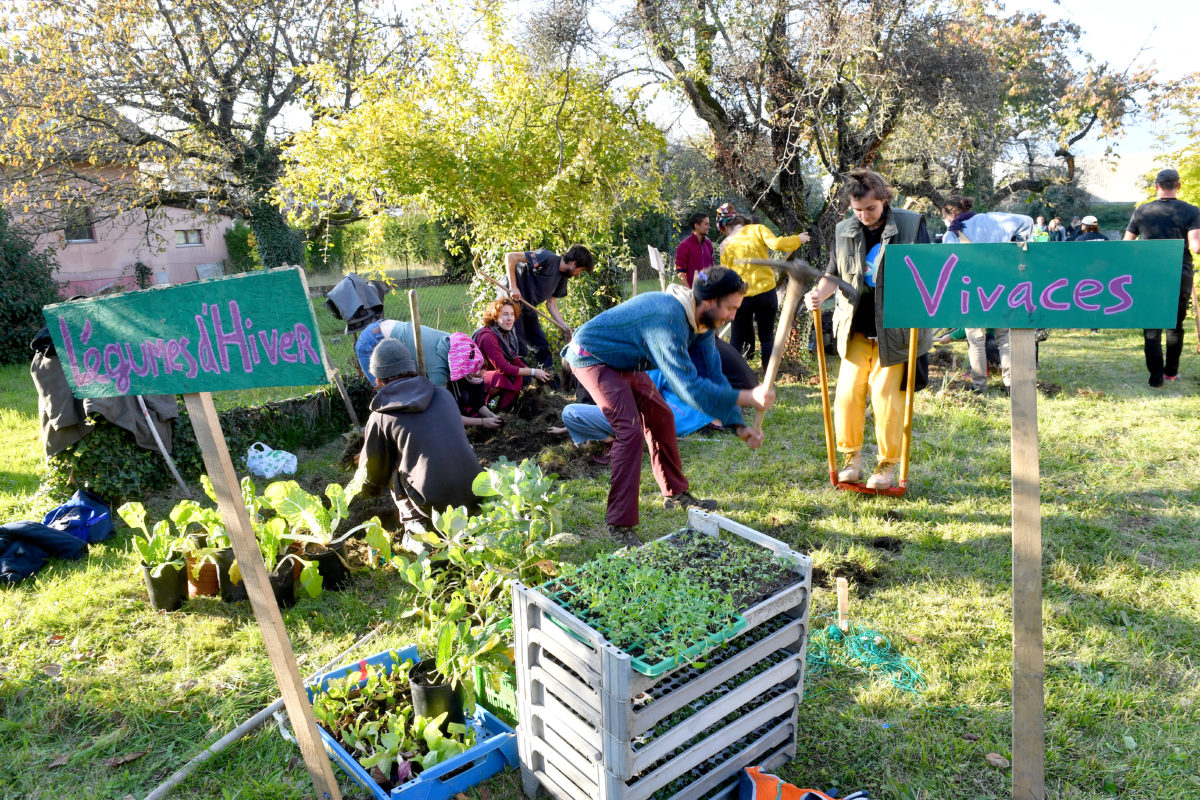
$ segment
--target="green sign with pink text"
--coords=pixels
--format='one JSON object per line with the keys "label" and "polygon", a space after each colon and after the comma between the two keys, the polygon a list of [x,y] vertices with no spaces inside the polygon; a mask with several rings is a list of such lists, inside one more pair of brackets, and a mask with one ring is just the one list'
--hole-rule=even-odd
{"label": "green sign with pink text", "polygon": [[885,248],[885,270],[880,282],[883,287],[883,325],[894,328],[961,327],[1034,328],[1173,328],[1176,323],[1185,242],[1181,240],[1128,241],[895,245]]}
{"label": "green sign with pink text", "polygon": [[306,386],[328,382],[322,342],[300,268],[291,267],[50,305],[42,310],[69,384],[77,398],[208,392],[277,386]]}

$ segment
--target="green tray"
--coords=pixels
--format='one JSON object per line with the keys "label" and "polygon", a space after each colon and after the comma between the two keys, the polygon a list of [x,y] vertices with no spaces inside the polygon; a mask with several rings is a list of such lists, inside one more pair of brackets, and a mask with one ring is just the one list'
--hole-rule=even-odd
{"label": "green tray", "polygon": [[[740,615],[737,615],[729,626],[702,639],[676,656],[656,662],[649,662],[641,658],[631,656],[631,665],[636,672],[652,677],[659,676],[681,665],[691,662],[704,653],[722,644],[746,628],[749,623]],[[562,608],[565,613],[574,616],[563,601],[567,593],[557,588],[558,579],[553,579],[541,585],[538,590]],[[587,640],[551,615],[550,620],[561,629],[580,642],[588,645]]]}

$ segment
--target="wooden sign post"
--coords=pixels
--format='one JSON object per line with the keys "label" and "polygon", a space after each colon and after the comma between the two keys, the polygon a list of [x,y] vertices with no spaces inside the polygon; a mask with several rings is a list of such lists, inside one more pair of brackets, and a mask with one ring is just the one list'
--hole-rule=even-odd
{"label": "wooden sign post", "polygon": [[1149,328],[1174,326],[1182,263],[1182,241],[1155,241],[1006,244],[926,245],[891,245],[886,251],[886,273],[879,277],[884,303],[883,325],[890,328],[965,327],[1011,328],[1013,664],[1012,791],[1013,800],[1045,800],[1044,661],[1042,618],[1042,555],[1038,447],[1035,328]]}
{"label": "wooden sign post", "polygon": [[43,312],[72,389],[79,398],[150,394],[183,394],[202,454],[281,693],[318,798],[340,800],[341,795],[326,754],[241,493],[212,398],[211,391],[287,385],[310,385],[328,382],[326,360],[301,269],[287,268],[48,306]]}

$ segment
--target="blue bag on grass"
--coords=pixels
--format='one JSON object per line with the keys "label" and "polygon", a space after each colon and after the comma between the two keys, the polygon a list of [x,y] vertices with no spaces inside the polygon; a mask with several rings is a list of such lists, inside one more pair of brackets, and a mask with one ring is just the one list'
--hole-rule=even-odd
{"label": "blue bag on grass", "polygon": [[52,510],[43,518],[43,525],[69,533],[85,542],[92,543],[101,541],[112,535],[114,529],[109,506],[101,497],[81,488],[74,493],[67,502]]}

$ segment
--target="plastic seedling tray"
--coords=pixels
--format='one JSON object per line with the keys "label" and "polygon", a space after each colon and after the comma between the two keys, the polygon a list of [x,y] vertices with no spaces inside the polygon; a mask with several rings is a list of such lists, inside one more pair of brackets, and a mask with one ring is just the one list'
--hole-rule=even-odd
{"label": "plastic seedling tray", "polygon": [[[641,657],[631,655],[631,665],[634,670],[649,677],[657,677],[694,660],[710,650],[722,644],[745,629],[748,623],[741,615],[735,615],[733,621],[726,627],[709,635],[672,657],[658,661],[649,661]],[[562,588],[560,579],[553,579],[536,588],[543,594],[570,613],[590,623],[588,616],[572,609],[570,605],[571,592]],[[587,644],[587,640],[552,616],[551,621],[577,640]],[[610,555],[606,558],[614,558]]]}
{"label": "plastic seedling tray", "polygon": [[[465,752],[422,772],[415,778],[385,792],[349,752],[323,728],[319,728],[323,742],[332,759],[357,783],[378,800],[448,800],[504,770],[518,765],[517,740],[513,729],[482,707],[477,707],[475,714],[467,723],[477,731],[477,744]],[[362,673],[361,682],[366,683],[365,669],[367,665],[383,665],[389,675],[396,663],[389,650],[324,674],[308,688],[309,699],[324,690],[329,681],[342,678],[356,671]],[[396,652],[400,662],[420,660],[416,646],[410,646]]]}

